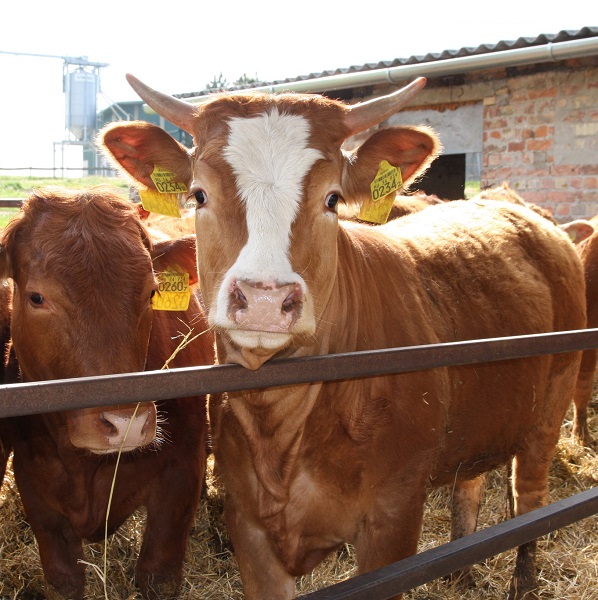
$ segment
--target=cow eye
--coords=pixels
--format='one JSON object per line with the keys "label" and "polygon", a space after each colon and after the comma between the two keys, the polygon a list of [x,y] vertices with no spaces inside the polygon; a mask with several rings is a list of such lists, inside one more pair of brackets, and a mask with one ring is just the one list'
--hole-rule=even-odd
{"label": "cow eye", "polygon": [[339,194],[333,192],[329,194],[326,198],[325,203],[326,207],[334,211],[336,207],[341,198]]}
{"label": "cow eye", "polygon": [[35,292],[33,292],[29,294],[29,298],[32,304],[36,306],[42,306],[45,300],[42,294]]}
{"label": "cow eye", "polygon": [[196,204],[198,207],[204,205],[207,201],[207,197],[204,191],[202,190],[198,190],[193,193],[194,199],[195,197]]}

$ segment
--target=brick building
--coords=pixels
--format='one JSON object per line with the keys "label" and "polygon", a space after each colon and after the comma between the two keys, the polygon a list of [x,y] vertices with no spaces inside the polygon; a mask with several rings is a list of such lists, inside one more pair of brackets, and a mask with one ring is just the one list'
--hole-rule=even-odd
{"label": "brick building", "polygon": [[435,165],[437,190],[441,196],[445,181],[457,180],[457,185],[447,188],[459,190],[459,184],[478,184],[483,189],[506,181],[527,200],[549,209],[560,222],[598,215],[598,56],[544,64],[476,71],[463,76],[430,81],[427,87],[416,100],[417,106],[390,119],[388,124],[411,123],[428,123],[439,133],[444,145],[444,152]]}
{"label": "brick building", "polygon": [[[494,44],[347,68],[251,87],[275,91],[317,92],[349,102],[358,102],[393,91],[419,75],[427,76],[428,84],[411,105],[381,125],[424,124],[433,127],[440,136],[444,151],[416,187],[449,199],[469,196],[481,189],[507,182],[527,200],[549,209],[560,222],[598,215],[598,27],[586,27],[578,31],[564,31]],[[211,93],[204,90],[177,95],[190,102],[202,102]],[[135,118],[157,118],[152,114]],[[137,109],[136,115],[146,114]]]}

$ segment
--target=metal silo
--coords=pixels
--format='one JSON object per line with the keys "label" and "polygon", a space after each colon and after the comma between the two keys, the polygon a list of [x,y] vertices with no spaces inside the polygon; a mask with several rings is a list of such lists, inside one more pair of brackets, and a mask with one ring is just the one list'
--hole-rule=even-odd
{"label": "metal silo", "polygon": [[92,73],[80,67],[70,72],[65,72],[64,79],[66,106],[65,116],[67,130],[73,134],[78,141],[87,141],[92,139],[96,128],[96,99],[99,88],[99,75],[95,69]]}

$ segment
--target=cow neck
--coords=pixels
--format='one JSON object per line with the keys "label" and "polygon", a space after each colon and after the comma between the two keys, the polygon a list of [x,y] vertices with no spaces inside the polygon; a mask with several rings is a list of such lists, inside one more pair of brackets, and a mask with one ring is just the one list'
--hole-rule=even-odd
{"label": "cow neck", "polygon": [[244,433],[251,457],[252,464],[260,484],[258,494],[260,516],[264,518],[270,517],[282,511],[288,501],[290,484],[293,474],[307,419],[313,408],[321,388],[321,383],[315,383],[229,395],[229,405]]}

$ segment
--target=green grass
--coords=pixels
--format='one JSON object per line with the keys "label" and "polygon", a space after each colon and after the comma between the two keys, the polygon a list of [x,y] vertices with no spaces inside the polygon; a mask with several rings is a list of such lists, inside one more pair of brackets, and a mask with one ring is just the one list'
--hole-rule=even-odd
{"label": "green grass", "polygon": [[109,184],[127,193],[129,184],[124,178],[112,177],[95,177],[69,178],[49,178],[27,177],[0,176],[0,198],[26,198],[32,189],[48,185],[60,186],[72,189],[83,189],[92,186],[102,184]]}
{"label": "green grass", "polygon": [[[109,177],[56,178],[21,177],[5,176],[0,176],[0,198],[17,199],[25,199],[33,189],[39,188],[48,185],[59,186],[71,189],[84,189],[95,185],[106,184],[113,186],[119,191],[126,195],[128,192],[129,183],[125,178]],[[9,220],[18,212],[18,208],[12,208],[0,207],[0,229],[5,227]]]}

